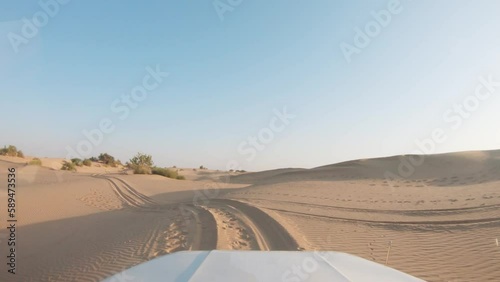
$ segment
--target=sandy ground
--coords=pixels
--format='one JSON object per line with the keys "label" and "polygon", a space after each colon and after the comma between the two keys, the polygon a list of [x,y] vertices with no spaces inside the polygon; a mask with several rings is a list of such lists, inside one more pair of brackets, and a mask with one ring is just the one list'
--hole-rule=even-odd
{"label": "sandy ground", "polygon": [[[326,250],[346,252],[392,267],[428,281],[500,281],[500,249],[496,240],[500,240],[500,151],[484,151],[427,156],[418,165],[402,167],[401,163],[418,160],[416,155],[354,161],[311,169],[284,169],[253,173],[230,173],[208,170],[178,169],[188,180],[175,180],[153,175],[130,175],[120,169],[113,170],[103,167],[82,168],[77,173],[58,171],[62,159],[42,159],[43,167],[26,165],[26,159],[0,157],[0,173],[3,179],[8,167],[16,167],[18,183],[17,272],[15,276],[6,273],[5,263],[0,264],[0,281],[98,281],[121,270],[162,255],[182,250],[234,249],[239,250]],[[0,231],[0,253],[7,253],[6,229]],[[6,206],[6,184],[0,184],[0,204]],[[401,177],[386,179],[388,171]],[[3,225],[6,219],[4,211],[0,218]]]}

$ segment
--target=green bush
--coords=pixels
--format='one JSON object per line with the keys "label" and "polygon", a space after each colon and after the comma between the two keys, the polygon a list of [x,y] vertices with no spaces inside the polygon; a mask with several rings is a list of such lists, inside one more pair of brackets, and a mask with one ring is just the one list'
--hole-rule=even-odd
{"label": "green bush", "polygon": [[166,168],[154,167],[152,169],[152,174],[160,175],[169,178],[181,180],[183,180],[186,178],[183,176],[179,175],[177,171]]}
{"label": "green bush", "polygon": [[155,167],[153,167],[152,170],[152,174],[155,174],[164,176],[170,178],[176,178],[178,175],[176,171],[165,168]]}
{"label": "green bush", "polygon": [[72,160],[71,158],[71,162],[77,166],[81,166],[80,167],[83,165],[83,161],[81,159],[77,158],[73,158]]}
{"label": "green bush", "polygon": [[130,159],[129,163],[134,166],[144,166],[151,167],[153,166],[153,162],[152,157],[151,155],[141,154],[143,153],[136,153],[138,154],[131,159]]}
{"label": "green bush", "polygon": [[86,166],[90,167],[92,165],[92,161],[89,159],[84,159],[82,162],[83,165]]}
{"label": "green bush", "polygon": [[103,163],[110,166],[115,167],[117,166],[117,163],[114,157],[106,153],[102,153],[98,156],[98,160]]}
{"label": "green bush", "polygon": [[147,166],[142,165],[138,165],[133,167],[134,174],[151,174],[152,172],[151,168]]}
{"label": "green bush", "polygon": [[72,162],[64,161],[63,166],[62,164],[61,170],[74,171],[76,171],[76,167],[74,163]]}
{"label": "green bush", "polygon": [[17,156],[17,148],[15,146],[11,145],[7,147],[7,155],[10,156]]}
{"label": "green bush", "polygon": [[24,153],[20,150],[18,151],[17,152],[17,157],[24,158]]}
{"label": "green bush", "polygon": [[4,146],[4,148],[0,149],[0,155],[8,156],[12,156],[14,157],[18,156],[19,151],[24,158],[24,156],[22,152],[17,150],[16,146],[10,145],[8,146]]}
{"label": "green bush", "polygon": [[136,156],[135,156],[126,163],[126,166],[133,169],[134,170],[134,174],[152,174],[154,168],[152,168],[153,164],[152,156],[140,153],[137,153]]}
{"label": "green bush", "polygon": [[36,165],[41,166],[42,164],[41,160],[39,158],[35,158],[33,159],[27,164],[32,165]]}

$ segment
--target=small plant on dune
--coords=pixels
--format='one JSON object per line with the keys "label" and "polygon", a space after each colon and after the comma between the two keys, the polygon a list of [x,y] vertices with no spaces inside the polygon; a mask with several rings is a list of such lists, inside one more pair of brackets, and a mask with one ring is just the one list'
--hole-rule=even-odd
{"label": "small plant on dune", "polygon": [[17,148],[15,146],[11,145],[10,144],[7,148],[7,156],[17,156]]}
{"label": "small plant on dune", "polygon": [[208,169],[202,165],[199,167],[199,169],[204,170]]}
{"label": "small plant on dune", "polygon": [[106,153],[101,153],[98,157],[98,161],[110,166],[115,167],[117,166],[117,163],[114,157]]}
{"label": "small plant on dune", "polygon": [[80,166],[83,166],[83,161],[81,159],[77,158],[73,158],[72,160],[71,158],[71,161],[74,165],[82,167]]}
{"label": "small plant on dune", "polygon": [[152,167],[154,163],[151,155],[149,155],[141,153],[137,153],[132,159],[130,159],[129,163],[136,166],[141,165]]}
{"label": "small plant on dune", "polygon": [[152,169],[150,167],[141,165],[140,165],[133,167],[134,174],[150,174],[152,173]]}
{"label": "small plant on dune", "polygon": [[62,166],[61,169],[61,170],[72,171],[76,171],[76,165],[72,162],[64,161]]}
{"label": "small plant on dune", "polygon": [[36,165],[41,166],[42,164],[41,160],[39,158],[35,158],[31,160],[28,164],[29,165]]}
{"label": "small plant on dune", "polygon": [[[0,149],[0,155],[16,157],[24,157],[22,151],[18,151],[16,146],[10,145],[8,146],[4,146],[4,148]],[[19,154],[20,152],[21,156]]]}
{"label": "small plant on dune", "polygon": [[178,172],[167,168],[153,167],[152,170],[152,174],[160,175],[169,178],[181,180],[184,180],[185,178],[184,176],[178,175]]}
{"label": "small plant on dune", "polygon": [[20,149],[17,153],[17,157],[24,158],[24,154]]}
{"label": "small plant on dune", "polygon": [[86,166],[90,167],[92,165],[92,161],[89,159],[84,159],[82,162],[83,165]]}
{"label": "small plant on dune", "polygon": [[133,169],[135,175],[136,174],[150,174],[152,173],[152,169],[153,163],[152,156],[141,153],[137,153],[127,164],[128,167]]}
{"label": "small plant on dune", "polygon": [[170,178],[176,178],[178,175],[176,171],[165,168],[155,167],[153,167],[152,170],[152,174],[154,174],[164,176]]}

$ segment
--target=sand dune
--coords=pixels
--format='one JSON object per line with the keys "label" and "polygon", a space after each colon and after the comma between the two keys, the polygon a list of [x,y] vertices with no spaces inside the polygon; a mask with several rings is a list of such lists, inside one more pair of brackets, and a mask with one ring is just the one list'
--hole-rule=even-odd
{"label": "sand dune", "polygon": [[[415,155],[394,156],[383,158],[359,160],[351,161],[309,169],[284,169],[251,173],[241,175],[231,176],[231,182],[237,183],[256,184],[269,184],[283,182],[290,182],[312,180],[318,180],[331,181],[355,179],[386,179],[386,173],[389,172],[405,180],[416,180],[420,179],[437,183],[443,182],[445,185],[447,179],[450,183],[456,178],[466,175],[465,180],[457,183],[472,183],[476,180],[475,176],[481,181],[488,181],[490,172],[500,170],[500,150],[486,151],[465,152],[423,156]],[[410,176],[399,175],[399,167],[403,164],[410,164],[414,171]],[[411,160],[422,163],[418,165],[412,165]]]}
{"label": "sand dune", "polygon": [[[17,167],[19,184],[19,272],[14,280],[0,268],[0,281],[97,281],[121,270],[162,255],[182,250],[232,249],[239,250],[328,250],[346,252],[384,264],[387,260],[389,266],[429,281],[500,281],[500,248],[495,243],[500,234],[500,151],[482,151],[427,156],[410,176],[387,180],[384,176],[386,171],[397,172],[403,156],[352,161],[309,169],[284,169],[251,173],[228,173],[210,170],[178,169],[188,180],[174,180],[155,175],[133,175],[99,168],[75,173],[56,170],[58,160],[46,161],[48,167],[28,166],[25,160],[2,158],[0,162],[0,170],[5,171],[7,167]],[[0,202],[6,202],[5,187],[0,187]],[[0,243],[0,252],[6,252],[6,244]],[[1,230],[0,239],[7,237],[6,230]],[[231,179],[222,184],[221,179]]]}

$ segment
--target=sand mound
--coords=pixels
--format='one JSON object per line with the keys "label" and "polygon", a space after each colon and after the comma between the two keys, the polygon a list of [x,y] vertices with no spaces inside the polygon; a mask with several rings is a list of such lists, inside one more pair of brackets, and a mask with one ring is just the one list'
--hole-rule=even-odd
{"label": "sand mound", "polygon": [[403,180],[435,179],[437,183],[442,179],[445,183],[447,178],[470,178],[465,181],[457,181],[457,183],[465,183],[477,181],[488,181],[487,174],[496,171],[500,171],[500,150],[492,151],[465,152],[434,155],[410,155],[351,161],[309,169],[286,169],[267,171],[231,176],[230,181],[235,183],[258,184],[269,184],[285,182],[310,181],[332,181],[356,179],[384,179],[396,177]]}

